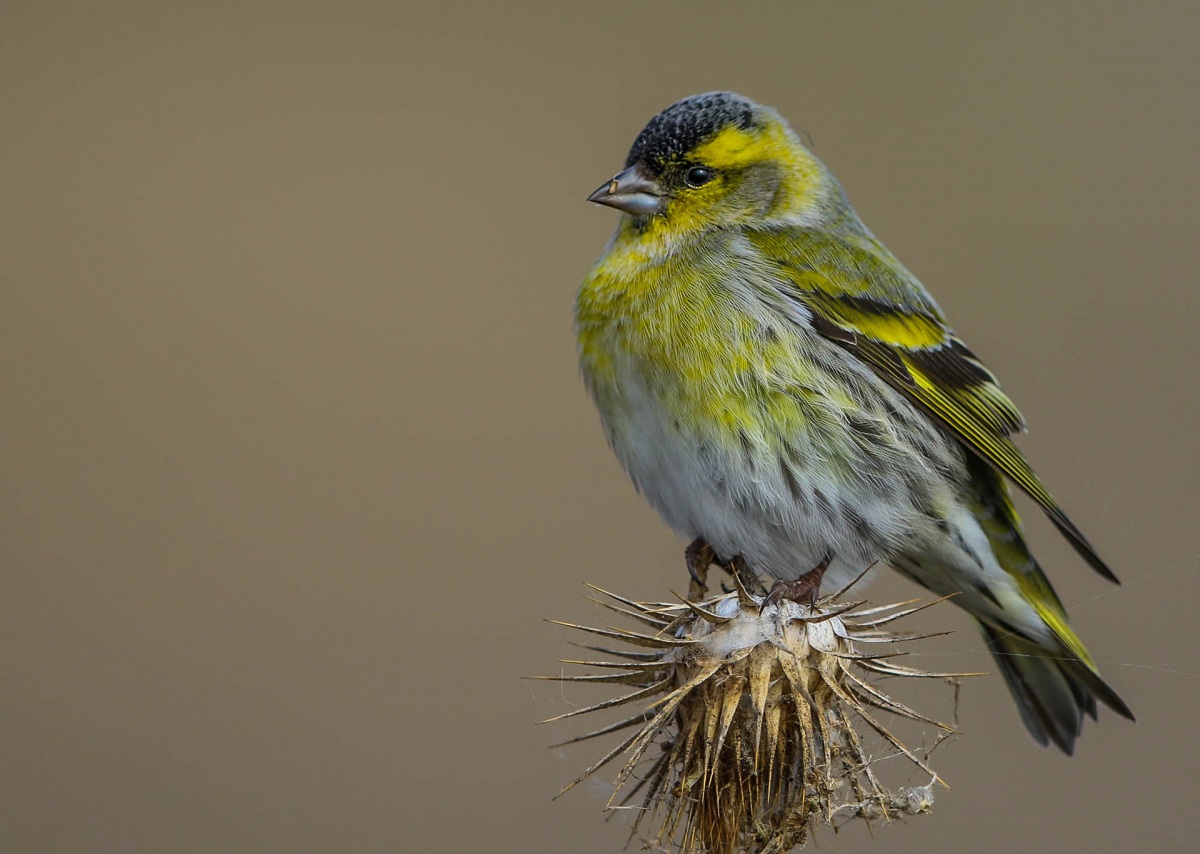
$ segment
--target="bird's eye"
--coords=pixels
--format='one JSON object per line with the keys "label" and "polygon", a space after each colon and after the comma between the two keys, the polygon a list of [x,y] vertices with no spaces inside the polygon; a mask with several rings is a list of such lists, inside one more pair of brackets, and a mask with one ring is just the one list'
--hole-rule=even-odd
{"label": "bird's eye", "polygon": [[704,167],[693,167],[687,173],[685,177],[686,183],[692,187],[699,187],[709,182],[713,176],[712,170]]}

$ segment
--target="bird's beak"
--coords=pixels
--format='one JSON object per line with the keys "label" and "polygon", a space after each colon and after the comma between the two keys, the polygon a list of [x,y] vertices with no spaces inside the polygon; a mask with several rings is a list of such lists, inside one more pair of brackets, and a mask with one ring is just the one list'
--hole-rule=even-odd
{"label": "bird's beak", "polygon": [[653,181],[645,178],[639,174],[637,165],[621,172],[588,196],[588,201],[612,207],[633,215],[651,215],[661,211],[663,204],[659,186]]}

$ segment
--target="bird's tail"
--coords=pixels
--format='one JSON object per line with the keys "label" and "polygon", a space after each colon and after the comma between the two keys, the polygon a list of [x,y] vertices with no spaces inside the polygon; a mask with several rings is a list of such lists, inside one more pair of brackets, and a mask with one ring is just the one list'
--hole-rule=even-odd
{"label": "bird's tail", "polygon": [[1035,740],[1044,746],[1052,743],[1068,755],[1072,754],[1086,715],[1096,719],[1098,701],[1124,717],[1133,720],[1131,710],[1099,674],[1084,645],[1069,624],[1064,607],[1024,541],[1020,521],[1004,480],[979,460],[969,460],[977,493],[977,505],[973,509],[997,560],[1016,582],[1021,598],[1019,607],[1033,610],[1043,629],[1035,638],[1013,632],[1013,626],[1028,625],[1034,614],[1022,614],[1023,619],[1004,621],[1000,614],[976,613],[988,645],[1013,696],[1023,722]]}
{"label": "bird's tail", "polygon": [[980,621],[983,634],[1015,701],[1024,724],[1035,740],[1044,746],[1052,742],[1066,754],[1071,755],[1083,725],[1084,713],[1096,720],[1098,700],[1116,713],[1130,720],[1135,718],[1123,700],[1100,676],[1090,662],[1071,653],[1065,643],[1060,651],[1049,649],[1021,636],[999,629]]}

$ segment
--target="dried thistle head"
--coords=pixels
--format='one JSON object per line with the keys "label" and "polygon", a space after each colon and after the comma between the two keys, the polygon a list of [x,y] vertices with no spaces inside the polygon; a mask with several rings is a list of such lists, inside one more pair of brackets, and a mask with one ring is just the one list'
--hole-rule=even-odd
{"label": "dried thistle head", "polygon": [[[934,725],[944,735],[955,732],[950,725],[928,718],[885,694],[871,683],[872,675],[951,678],[967,674],[928,673],[896,664],[891,643],[919,636],[892,633],[887,624],[933,603],[864,608],[861,602],[837,605],[833,596],[810,606],[786,600],[771,604],[740,589],[696,603],[656,604],[635,602],[593,587],[611,601],[595,600],[647,628],[639,631],[560,624],[631,645],[632,650],[585,646],[617,660],[565,662],[597,669],[601,672],[551,678],[568,682],[604,683],[633,686],[633,692],[552,718],[548,722],[637,703],[637,713],[566,742],[570,743],[629,729],[634,731],[566,787],[566,791],[618,757],[625,756],[607,809],[619,809],[645,790],[634,831],[653,838],[660,848],[712,854],[741,851],[784,852],[806,841],[815,823],[928,812],[937,775],[882,724],[879,710]],[[869,729],[931,777],[929,786],[889,791],[880,784],[855,725]]]}

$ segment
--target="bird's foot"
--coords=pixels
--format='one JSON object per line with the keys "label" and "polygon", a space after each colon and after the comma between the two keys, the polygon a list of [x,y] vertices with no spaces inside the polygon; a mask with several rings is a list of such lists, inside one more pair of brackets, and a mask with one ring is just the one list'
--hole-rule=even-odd
{"label": "bird's foot", "polygon": [[723,566],[729,574],[735,578],[742,588],[753,596],[759,597],[767,595],[767,590],[756,572],[751,569],[741,555],[737,555],[725,564]]}
{"label": "bird's foot", "polygon": [[818,600],[824,573],[832,561],[832,555],[826,555],[816,567],[795,579],[790,581],[777,580],[764,600],[763,606],[775,604],[785,599],[810,606],[814,606]]}
{"label": "bird's foot", "polygon": [[[685,561],[691,580],[689,588],[689,597],[695,602],[707,596],[707,578],[708,568],[715,564],[735,578],[742,588],[753,595],[762,596],[768,594],[757,574],[752,571],[740,555],[728,560],[722,559],[703,538],[697,538],[685,549]],[[727,593],[732,591],[722,586]]]}

